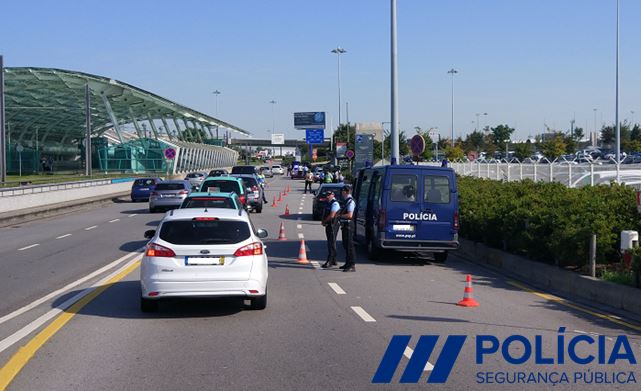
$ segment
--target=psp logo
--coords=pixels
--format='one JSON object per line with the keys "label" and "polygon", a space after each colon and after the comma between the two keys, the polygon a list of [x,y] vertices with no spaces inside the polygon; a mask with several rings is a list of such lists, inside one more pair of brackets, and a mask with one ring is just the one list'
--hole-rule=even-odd
{"label": "psp logo", "polygon": [[[467,336],[463,335],[452,335],[448,336],[442,349],[427,380],[427,383],[445,383],[447,380],[455,362],[459,355]],[[371,383],[390,383],[405,351],[408,347],[411,336],[407,335],[395,335],[391,340],[385,353],[373,378]],[[423,335],[419,339],[415,349],[404,372],[400,379],[400,383],[418,383],[423,372],[434,349],[439,337],[435,335]]]}

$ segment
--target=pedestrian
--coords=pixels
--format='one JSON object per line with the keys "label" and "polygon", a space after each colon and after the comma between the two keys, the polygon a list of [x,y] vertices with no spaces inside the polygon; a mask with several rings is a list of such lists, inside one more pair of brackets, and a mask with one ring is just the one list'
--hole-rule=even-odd
{"label": "pedestrian", "polygon": [[324,182],[325,183],[333,183],[333,177],[331,173],[332,172],[327,171],[325,175]]}
{"label": "pedestrian", "polygon": [[343,183],[344,181],[344,177],[340,171],[338,171],[337,174],[336,182],[339,183]]}
{"label": "pedestrian", "polygon": [[337,226],[337,215],[340,210],[340,203],[336,200],[335,195],[332,191],[328,191],[326,197],[327,195],[328,202],[323,215],[322,224],[325,228],[328,253],[326,262],[322,266],[322,268],[328,268],[337,265],[336,258],[336,239],[338,227]]}
{"label": "pedestrian", "polygon": [[265,193],[265,186],[266,178],[262,171],[260,171],[257,175],[259,179],[259,184],[262,189],[262,195],[263,203],[268,203]]}
{"label": "pedestrian", "polygon": [[448,167],[448,163],[449,163],[447,159],[448,158],[445,158],[442,160],[441,167]]}
{"label": "pedestrian", "polygon": [[345,201],[345,205],[342,213],[338,216],[342,233],[342,244],[346,253],[346,261],[344,265],[340,267],[345,272],[355,272],[355,256],[354,233],[353,215],[356,205],[356,203],[351,194],[351,187],[345,185],[342,189],[342,196]]}
{"label": "pedestrian", "polygon": [[305,183],[304,194],[306,194],[309,187],[309,190],[311,193],[312,189],[312,185],[314,180],[314,176],[312,172],[310,171],[308,171],[305,175]]}

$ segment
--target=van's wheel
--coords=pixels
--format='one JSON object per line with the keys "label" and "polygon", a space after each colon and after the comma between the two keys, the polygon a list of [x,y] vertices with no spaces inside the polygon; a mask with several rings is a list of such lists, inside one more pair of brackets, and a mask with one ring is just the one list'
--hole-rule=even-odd
{"label": "van's wheel", "polygon": [[256,213],[262,213],[263,207],[262,203],[261,205],[260,205],[255,209]]}
{"label": "van's wheel", "polygon": [[150,313],[155,312],[158,310],[159,304],[158,300],[146,299],[148,298],[141,297],[140,300],[140,308],[142,312],[146,313]]}
{"label": "van's wheel", "polygon": [[265,293],[265,295],[250,299],[250,309],[253,310],[263,310],[266,308],[267,302],[267,293]]}
{"label": "van's wheel", "polygon": [[448,252],[446,251],[444,252],[434,253],[434,258],[436,262],[441,263],[445,263],[446,260],[448,256]]}
{"label": "van's wheel", "polygon": [[377,247],[373,239],[369,238],[366,243],[368,259],[373,260],[380,260],[382,256],[384,251],[381,248]]}

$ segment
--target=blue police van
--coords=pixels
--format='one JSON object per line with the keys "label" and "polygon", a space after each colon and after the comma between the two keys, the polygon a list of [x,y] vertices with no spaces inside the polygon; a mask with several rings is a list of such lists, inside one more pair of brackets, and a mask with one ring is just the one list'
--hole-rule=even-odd
{"label": "blue police van", "polygon": [[354,198],[358,201],[355,213],[355,239],[358,243],[366,245],[370,259],[378,259],[388,250],[411,252],[433,252],[436,262],[445,262],[449,251],[458,249],[459,216],[457,187],[455,173],[451,168],[431,166],[403,165],[392,165],[360,169],[354,181]]}

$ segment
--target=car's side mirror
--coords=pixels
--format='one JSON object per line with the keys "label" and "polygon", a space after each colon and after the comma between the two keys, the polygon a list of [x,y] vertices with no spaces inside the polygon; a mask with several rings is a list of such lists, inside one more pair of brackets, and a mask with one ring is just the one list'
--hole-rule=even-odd
{"label": "car's side mirror", "polygon": [[146,239],[150,239],[154,237],[156,233],[156,230],[147,230],[146,232],[145,230],[144,236]]}
{"label": "car's side mirror", "polygon": [[257,237],[263,239],[261,238],[266,238],[268,236],[268,232],[264,229],[258,229],[256,232]]}

